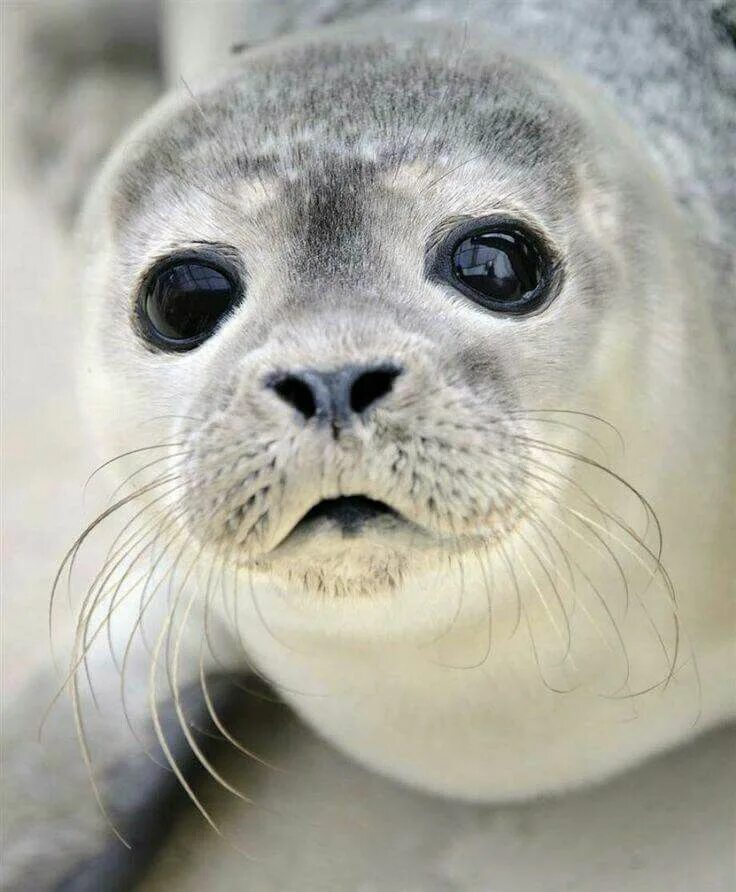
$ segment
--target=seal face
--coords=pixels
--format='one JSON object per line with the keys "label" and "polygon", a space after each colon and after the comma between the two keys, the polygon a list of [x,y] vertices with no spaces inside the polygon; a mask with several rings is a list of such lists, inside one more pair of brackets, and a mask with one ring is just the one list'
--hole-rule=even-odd
{"label": "seal face", "polygon": [[[630,132],[604,104],[591,106],[585,89],[477,40],[457,51],[453,35],[419,28],[408,36],[327,34],[243,55],[231,76],[192,95],[173,96],[153,112],[108,165],[85,215],[93,389],[105,440],[121,443],[142,420],[168,417],[167,452],[150,484],[172,539],[251,589],[252,599],[235,590],[233,613],[242,618],[247,651],[278,684],[346,679],[343,700],[291,702],[326,734],[373,766],[431,789],[472,797],[514,797],[598,777],[685,733],[683,697],[638,734],[620,729],[631,698],[665,688],[689,666],[673,591],[680,581],[707,580],[713,612],[706,621],[698,610],[690,634],[709,645],[720,640],[723,583],[714,558],[722,540],[714,512],[725,464],[718,411],[726,369],[714,353],[709,309],[688,299],[703,270],[688,267],[679,216]],[[693,487],[684,482],[701,445],[706,430],[714,474]],[[455,632],[461,659],[448,662],[475,670],[461,680],[440,654]],[[597,437],[616,428],[627,452],[613,460]],[[674,573],[663,564],[662,529],[675,536]],[[592,733],[597,754],[581,768],[575,754]],[[288,630],[298,641],[286,657],[272,629]],[[723,689],[716,684],[709,721],[724,711]],[[447,751],[460,753],[460,765],[447,774]],[[487,746],[499,746],[499,760],[488,766]],[[345,721],[359,702],[360,720]]]}
{"label": "seal face", "polygon": [[[157,351],[156,365],[172,375],[191,362],[195,386],[186,411],[204,422],[184,432],[193,454],[188,468],[190,515],[202,541],[232,544],[240,563],[279,574],[292,583],[335,593],[397,587],[407,568],[477,546],[518,522],[524,490],[522,423],[509,414],[522,408],[516,382],[526,360],[512,342],[525,340],[531,370],[536,315],[548,309],[560,290],[565,261],[544,217],[544,202],[493,193],[492,184],[515,177],[519,157],[538,168],[539,183],[572,201],[575,176],[563,152],[536,160],[534,146],[567,137],[548,121],[555,107],[518,80],[519,65],[477,60],[453,74],[453,104],[440,104],[434,121],[424,99],[447,75],[443,53],[409,44],[391,64],[393,83],[383,95],[362,92],[377,76],[381,42],[347,48],[338,42],[302,49],[301,59],[274,66],[274,56],[255,57],[234,79],[197,99],[196,107],[186,104],[152,135],[142,156],[126,166],[118,186],[120,250],[133,233],[140,249],[152,201],[171,200],[168,246],[143,252],[131,350],[147,347]],[[371,536],[340,538],[316,574],[304,526],[291,538],[302,517],[342,496],[381,506],[381,514],[362,526]],[[315,52],[328,77],[320,94],[287,98],[295,70],[315,64]],[[339,141],[327,134],[338,83],[361,104],[353,119],[339,120]],[[486,180],[479,194],[458,194],[450,208],[442,205],[466,178],[469,164]],[[172,139],[185,170],[170,176],[159,166],[162,149]],[[488,346],[500,334],[519,366],[510,375]],[[482,109],[476,88],[485,79],[498,79],[506,108],[495,97]],[[193,231],[188,207],[213,197],[204,228]],[[477,132],[459,137],[461,120],[472,102]],[[358,63],[352,83],[341,77],[347,51]],[[340,532],[340,524],[320,524],[324,541]],[[279,153],[263,150],[285,126]],[[376,586],[365,573],[366,565],[384,581]],[[227,146],[211,169],[214,147]],[[229,467],[213,457],[233,453]],[[241,116],[226,124],[232,108],[243,110]],[[231,200],[239,193],[243,213]]]}

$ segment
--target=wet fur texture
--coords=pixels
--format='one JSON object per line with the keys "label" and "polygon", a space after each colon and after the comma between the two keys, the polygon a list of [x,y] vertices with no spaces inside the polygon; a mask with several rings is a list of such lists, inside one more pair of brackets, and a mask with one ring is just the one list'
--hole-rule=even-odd
{"label": "wet fur texture", "polygon": [[[82,393],[105,457],[139,449],[119,507],[134,511],[82,604],[72,675],[89,656],[92,678],[110,662],[104,628],[119,655],[137,641],[141,613],[154,630],[152,650],[132,645],[130,676],[145,679],[154,692],[135,701],[133,725],[152,715],[159,745],[177,777],[178,764],[156,712],[156,692],[203,679],[221,665],[256,668],[315,729],[362,762],[405,783],[445,795],[487,801],[527,798],[600,780],[733,715],[733,362],[728,333],[736,313],[729,242],[734,223],[727,143],[729,98],[717,91],[717,109],[691,99],[718,81],[721,60],[700,83],[687,59],[695,44],[726,52],[709,19],[686,14],[692,46],[639,4],[596,4],[596,15],[546,28],[551,8],[540,2],[508,16],[505,33],[404,20],[315,32],[242,52],[220,80],[183,86],[136,125],[108,160],[86,205],[77,248],[84,260],[88,351],[82,366]],[[516,320],[489,314],[426,274],[441,236],[460,220],[493,214],[522,217],[543,236],[559,266],[560,294],[543,312]],[[227,251],[247,284],[247,298],[210,340],[188,355],[153,351],[135,328],[135,297],[148,269],[170,251],[198,246]],[[349,362],[392,362],[404,369],[389,395],[339,437],[300,419],[263,384],[276,372],[308,366],[329,370]],[[312,542],[279,543],[318,499],[358,493],[387,502],[412,522],[347,539],[326,524]],[[638,93],[643,62],[660,51],[678,71],[655,115],[649,92]],[[690,126],[701,126],[708,149],[695,153],[676,113],[680,99],[694,108]],[[632,55],[618,8],[638,10],[643,50]],[[601,40],[617,47],[616,66],[630,60],[629,80],[606,76]],[[557,66],[553,33],[575,37],[569,70]],[[550,34],[545,56],[524,51],[538,34]],[[102,823],[78,845],[79,857],[94,849]],[[209,766],[175,708],[191,752]],[[158,439],[142,442],[141,423],[157,425]],[[75,684],[76,711],[83,716],[85,695]]]}

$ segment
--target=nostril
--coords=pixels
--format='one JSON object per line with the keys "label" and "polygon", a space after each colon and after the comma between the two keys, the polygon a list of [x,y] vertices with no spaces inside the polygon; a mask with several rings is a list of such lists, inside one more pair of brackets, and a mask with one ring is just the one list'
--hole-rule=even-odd
{"label": "nostril", "polygon": [[324,421],[330,420],[335,425],[342,428],[349,424],[351,415],[359,415],[392,390],[394,381],[401,373],[402,369],[393,365],[367,366],[347,365],[332,371],[322,371],[314,369],[302,369],[288,373],[278,373],[266,381],[266,386],[273,390],[282,401],[297,411],[307,421],[316,417]]}
{"label": "nostril", "polygon": [[283,400],[302,414],[305,419],[311,419],[316,413],[317,408],[314,394],[308,383],[296,376],[286,376],[273,383],[272,387]]}
{"label": "nostril", "polygon": [[400,370],[394,367],[385,367],[364,372],[354,379],[350,392],[350,406],[353,412],[360,414],[372,404],[387,394],[392,390],[394,380],[399,376]]}

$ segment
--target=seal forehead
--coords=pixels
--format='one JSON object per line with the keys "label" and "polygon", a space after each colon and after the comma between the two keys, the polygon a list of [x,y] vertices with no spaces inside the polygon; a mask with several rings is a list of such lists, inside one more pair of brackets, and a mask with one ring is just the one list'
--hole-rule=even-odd
{"label": "seal forehead", "polygon": [[317,43],[294,47],[287,56],[274,50],[258,52],[246,59],[234,75],[197,95],[183,94],[173,110],[157,119],[127,156],[119,189],[118,216],[124,218],[153,192],[167,185],[175,189],[237,179],[275,176],[282,180],[300,176],[305,165],[327,155],[357,158],[383,170],[418,160],[444,161],[448,166],[474,154],[531,171],[540,167],[553,174],[556,184],[572,188],[571,153],[578,132],[575,121],[524,65],[500,53],[442,52],[422,41],[401,48],[377,39],[367,44]]}

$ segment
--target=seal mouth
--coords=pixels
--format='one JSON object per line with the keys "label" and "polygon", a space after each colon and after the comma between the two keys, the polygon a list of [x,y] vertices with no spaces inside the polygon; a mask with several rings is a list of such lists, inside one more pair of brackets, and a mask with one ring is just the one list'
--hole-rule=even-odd
{"label": "seal mouth", "polygon": [[402,519],[398,512],[385,503],[362,495],[352,495],[322,500],[314,505],[295,526],[289,535],[308,530],[321,522],[326,521],[335,525],[346,535],[358,535],[365,525],[380,518]]}

